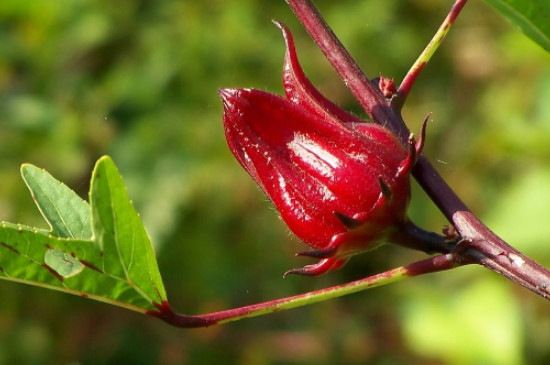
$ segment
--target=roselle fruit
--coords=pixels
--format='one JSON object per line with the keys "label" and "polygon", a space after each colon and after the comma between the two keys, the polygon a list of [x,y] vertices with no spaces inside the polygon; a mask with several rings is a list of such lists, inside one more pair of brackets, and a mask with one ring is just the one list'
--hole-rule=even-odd
{"label": "roselle fruit", "polygon": [[224,107],[224,125],[228,146],[238,161],[268,196],[291,231],[314,250],[297,254],[321,259],[318,263],[291,270],[286,273],[317,275],[339,268],[354,254],[372,249],[388,241],[402,240],[403,227],[409,222],[406,213],[410,198],[410,172],[422,147],[422,137],[416,145],[411,136],[407,149],[388,128],[366,122],[338,107],[319,93],[305,76],[297,58],[291,34],[284,25],[276,23],[283,32],[286,43],[286,52],[283,74],[285,97],[254,89],[223,89],[219,91]]}

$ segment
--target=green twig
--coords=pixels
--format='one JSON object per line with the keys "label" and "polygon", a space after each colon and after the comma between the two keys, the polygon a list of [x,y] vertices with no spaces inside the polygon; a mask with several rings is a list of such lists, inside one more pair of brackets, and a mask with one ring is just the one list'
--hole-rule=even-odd
{"label": "green twig", "polygon": [[260,303],[218,312],[199,315],[184,315],[174,312],[167,302],[157,305],[157,311],[148,311],[148,314],[157,317],[174,326],[186,328],[204,327],[272,313],[295,308],[320,302],[399,281],[406,278],[447,270],[468,263],[461,260],[454,254],[442,254],[417,262],[362,279],[355,281],[294,296]]}
{"label": "green twig", "polygon": [[396,108],[400,109],[406,100],[417,78],[446,36],[467,1],[468,0],[457,0],[453,6],[445,19],[431,40],[409,70],[402,82],[397,91],[397,95],[393,98],[392,103]]}

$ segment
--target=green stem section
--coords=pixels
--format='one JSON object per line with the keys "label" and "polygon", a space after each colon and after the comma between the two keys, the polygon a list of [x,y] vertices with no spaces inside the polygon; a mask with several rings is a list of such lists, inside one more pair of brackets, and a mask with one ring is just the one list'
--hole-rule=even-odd
{"label": "green stem section", "polygon": [[260,303],[228,310],[200,315],[184,315],[174,312],[167,302],[156,305],[157,309],[146,314],[157,317],[174,326],[185,328],[205,327],[213,325],[235,321],[246,318],[254,317],[299,307],[308,305],[351,294],[368,289],[396,282],[407,278],[450,269],[465,264],[453,254],[445,254],[436,256],[408,265],[399,267],[385,272],[352,282],[310,292],[294,296]]}
{"label": "green stem section", "polygon": [[457,0],[453,6],[445,19],[431,40],[409,70],[398,89],[396,97],[392,101],[392,103],[395,107],[400,109],[403,105],[414,84],[415,81],[446,36],[457,17],[468,0]]}

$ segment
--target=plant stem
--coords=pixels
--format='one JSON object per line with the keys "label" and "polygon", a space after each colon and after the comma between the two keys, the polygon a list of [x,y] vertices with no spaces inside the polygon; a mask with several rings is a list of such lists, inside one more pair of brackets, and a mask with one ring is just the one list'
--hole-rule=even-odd
{"label": "plant stem", "polygon": [[407,278],[450,269],[465,264],[456,254],[442,254],[406,266],[402,266],[379,274],[355,281],[294,296],[260,303],[228,310],[200,315],[184,315],[174,312],[167,302],[157,305],[157,311],[150,311],[146,314],[162,319],[169,324],[177,327],[188,328],[204,327],[262,315],[303,306],[327,300],[395,282]]}
{"label": "plant stem", "polygon": [[[516,250],[489,230],[466,206],[442,178],[427,159],[421,154],[412,173],[423,188],[457,230],[461,238],[457,243],[445,242],[443,237],[420,229],[410,222],[404,222],[406,228],[402,231],[404,246],[429,252],[435,251],[443,254],[352,282],[298,295],[218,312],[199,315],[185,315],[174,312],[168,302],[156,304],[157,310],[146,312],[174,326],[187,328],[204,327],[303,306],[391,283],[407,278],[445,270],[471,263],[479,264],[500,274],[550,300],[550,272]],[[400,110],[420,72],[436,50],[467,0],[458,0],[432,40],[417,60],[403,81],[398,91],[398,96],[389,101],[371,83],[328,26],[310,0],[286,0],[304,26],[372,120],[391,129],[406,144],[409,132],[401,116]]]}
{"label": "plant stem", "polygon": [[[467,207],[443,179],[427,159],[421,155],[413,171],[415,178],[447,218],[455,227],[461,238],[455,252],[462,260],[479,264],[507,277],[517,283],[550,300],[550,272],[513,248],[493,233],[476,217],[471,213]],[[364,109],[374,122],[389,127],[405,144],[409,133],[400,113],[400,106],[391,105],[371,83],[331,30],[310,0],[286,0],[300,21]],[[454,21],[464,3],[457,2],[451,11],[449,20]],[[405,89],[410,90],[413,79]]]}
{"label": "plant stem", "polygon": [[402,81],[397,91],[397,94],[392,101],[392,105],[400,109],[406,100],[417,78],[446,36],[467,1],[468,0],[457,0],[453,6],[445,19],[431,40],[416,60]]}
{"label": "plant stem", "polygon": [[[384,97],[381,93],[368,79],[322,17],[311,1],[297,0],[285,0],[289,5],[299,20],[350,90],[371,119],[376,121],[383,125],[386,125],[399,117],[389,105]],[[389,126],[400,138],[405,144],[409,135],[408,131],[404,132],[402,130]]]}

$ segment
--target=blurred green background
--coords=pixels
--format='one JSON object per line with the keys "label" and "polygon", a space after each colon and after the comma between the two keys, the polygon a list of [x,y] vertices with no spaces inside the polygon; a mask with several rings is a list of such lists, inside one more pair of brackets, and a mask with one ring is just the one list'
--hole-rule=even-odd
{"label": "blurred green background", "polygon": [[[118,165],[153,241],[171,302],[176,309],[188,313],[212,311],[290,295],[355,279],[419,259],[425,255],[389,246],[354,258],[344,269],[320,278],[282,277],[283,271],[309,262],[292,254],[305,247],[290,235],[262,193],[236,163],[225,145],[217,89],[224,87],[252,87],[281,93],[281,67],[285,43],[270,19],[280,20],[293,29],[300,58],[309,77],[326,95],[344,107],[361,115],[360,109],[282,0],[169,0],[67,1],[1,0],[0,9],[0,220],[45,226],[19,176],[19,166],[26,161],[44,168],[85,197],[92,166],[98,157],[109,153]],[[181,330],[147,317],[93,301],[4,281],[0,282],[0,364],[522,364],[547,364],[550,360],[550,303],[482,268],[468,267],[415,279],[304,308],[207,329]],[[504,238],[548,267],[550,260],[550,57],[482,2],[472,0],[414,89],[403,114],[414,132],[427,113],[433,111],[425,153],[468,205]],[[452,2],[439,0],[326,0],[316,2],[337,34],[372,78],[382,73],[399,80],[434,33]],[[415,184],[410,216],[423,227],[438,231],[446,221]]]}

